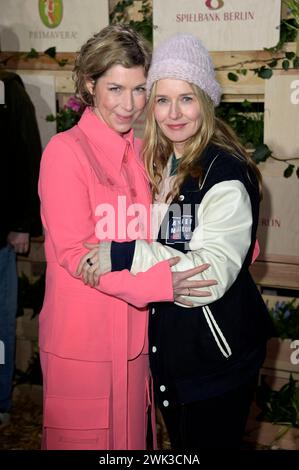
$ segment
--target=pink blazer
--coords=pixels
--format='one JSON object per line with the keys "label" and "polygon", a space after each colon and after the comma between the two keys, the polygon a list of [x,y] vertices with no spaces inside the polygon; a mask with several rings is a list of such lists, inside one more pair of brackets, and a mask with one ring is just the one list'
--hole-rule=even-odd
{"label": "pink blazer", "polygon": [[[110,273],[103,276],[97,289],[86,286],[75,274],[80,258],[87,252],[83,245],[85,241],[98,242],[95,232],[103,239],[123,241],[124,229],[131,220],[126,211],[130,205],[138,203],[145,206],[148,220],[142,220],[145,225],[149,222],[151,197],[145,172],[137,151],[138,144],[131,133],[125,139],[119,136],[96,117],[90,109],[86,109],[78,125],[80,130],[79,134],[71,130],[54,136],[46,148],[42,158],[39,183],[39,191],[41,202],[41,214],[45,232],[45,249],[47,264],[45,300],[40,315],[40,346],[42,350],[62,357],[90,361],[113,361],[113,376],[120,384],[113,403],[120,439],[119,448],[123,448],[122,435],[125,427],[126,379],[127,360],[137,357],[146,346],[147,330],[147,303],[151,301],[173,301],[171,272],[167,261],[160,263],[148,271],[134,276],[127,271]],[[105,213],[103,204],[107,204],[107,210],[115,210],[115,227],[109,226],[105,237],[105,224],[101,227]],[[130,165],[130,180],[129,185],[125,171],[126,165]],[[86,156],[86,144],[94,162]],[[93,168],[95,161],[98,165],[97,175]],[[82,132],[84,145],[78,136]]]}

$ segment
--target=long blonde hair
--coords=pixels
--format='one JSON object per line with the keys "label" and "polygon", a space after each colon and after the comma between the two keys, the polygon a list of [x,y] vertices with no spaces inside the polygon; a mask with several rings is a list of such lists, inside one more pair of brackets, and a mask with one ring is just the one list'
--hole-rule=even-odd
{"label": "long blonde hair", "polygon": [[[214,104],[208,95],[196,85],[189,83],[199,103],[202,116],[202,123],[198,130],[188,141],[185,146],[183,154],[180,160],[175,180],[172,189],[166,198],[175,199],[179,193],[182,185],[188,176],[190,176],[201,179],[203,171],[200,164],[201,155],[209,143],[214,144],[233,155],[237,155],[245,161],[248,167],[252,169],[258,180],[260,193],[261,195],[261,175],[256,165],[249,156],[232,129],[223,121],[215,116]],[[154,200],[158,193],[162,180],[164,170],[173,151],[173,144],[163,133],[157,124],[154,115],[154,108],[157,82],[155,82],[152,88],[147,106],[147,118],[143,143],[143,154],[146,168],[151,184]]]}

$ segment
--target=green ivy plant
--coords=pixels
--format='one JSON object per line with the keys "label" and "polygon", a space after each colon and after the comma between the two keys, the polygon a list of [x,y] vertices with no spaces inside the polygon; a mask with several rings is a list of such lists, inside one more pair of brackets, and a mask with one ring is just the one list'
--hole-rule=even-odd
{"label": "green ivy plant", "polygon": [[295,169],[294,161],[299,159],[299,158],[279,158],[273,155],[272,151],[267,145],[263,143],[264,125],[264,118],[263,105],[259,103],[252,103],[246,100],[240,103],[230,103],[222,102],[216,109],[216,115],[228,123],[236,133],[247,150],[253,150],[251,156],[257,165],[258,164],[266,161],[269,157],[286,165],[283,175],[285,178],[289,178],[296,172],[297,177],[299,178],[299,166]]}
{"label": "green ivy plant", "polygon": [[272,423],[281,425],[282,427],[277,434],[271,444],[273,445],[279,441],[279,439],[287,433],[291,427],[299,428],[299,390],[298,383],[293,378],[290,374],[289,382],[282,387],[279,391],[273,391],[263,379],[261,384],[257,389],[256,402],[261,411],[257,418],[259,420],[267,421]]}
{"label": "green ivy plant", "polygon": [[277,161],[285,163],[287,166],[283,173],[283,177],[287,178],[291,177],[294,173],[294,171],[299,179],[299,165],[295,170],[295,165],[289,161],[292,161],[299,160],[299,157],[293,158],[284,158],[284,159],[274,156],[272,151],[268,146],[267,144],[260,144],[255,150],[252,156],[253,160],[258,164],[262,162],[264,162],[269,158],[271,158]]}
{"label": "green ivy plant", "polygon": [[268,310],[273,321],[277,336],[283,339],[295,339],[299,338],[299,306],[295,298],[288,302],[282,301],[276,302],[273,308]]}
{"label": "green ivy plant", "polygon": [[135,21],[129,18],[128,8],[134,5],[134,0],[122,0],[117,3],[113,9],[110,14],[110,24],[123,23],[127,23],[131,27],[142,34],[152,44],[152,3],[148,0],[142,0],[141,8],[139,11],[142,15],[143,19],[140,21]]}
{"label": "green ivy plant", "polygon": [[[259,77],[263,79],[270,79],[273,74],[273,70],[278,66],[278,61],[282,60],[282,68],[287,71],[292,67],[295,69],[299,69],[299,0],[285,0],[283,1],[287,6],[293,18],[286,20],[282,20],[280,26],[280,40],[276,45],[270,48],[265,48],[265,50],[273,54],[273,57],[266,59],[246,61],[231,65],[228,67],[238,67],[235,72],[228,72],[228,79],[235,82],[239,80],[239,76],[246,75],[250,70]],[[285,52],[282,50],[285,43],[288,42],[296,42],[296,51]],[[263,63],[260,67],[250,68],[245,68],[243,66],[252,62],[256,63],[259,62]]]}
{"label": "green ivy plant", "polygon": [[216,109],[216,115],[227,122],[233,129],[238,136],[244,146],[249,150],[254,149],[260,145],[263,141],[264,116],[263,109],[263,104],[249,102],[247,99],[239,103],[230,103],[222,102]]}

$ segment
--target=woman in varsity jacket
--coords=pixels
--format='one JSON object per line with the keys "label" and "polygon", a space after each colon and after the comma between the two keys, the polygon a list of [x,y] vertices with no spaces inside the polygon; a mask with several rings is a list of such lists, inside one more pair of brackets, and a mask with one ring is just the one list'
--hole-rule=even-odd
{"label": "woman in varsity jacket", "polygon": [[171,268],[174,272],[189,269],[206,263],[210,265],[209,269],[195,276],[193,280],[216,279],[219,283],[209,287],[210,297],[195,297],[193,288],[186,288],[184,294],[175,296],[174,302],[158,302],[152,305],[149,326],[150,360],[157,402],[162,412],[170,437],[172,447],[176,449],[215,448],[240,448],[259,369],[265,358],[266,342],[271,332],[271,325],[266,308],[249,272],[254,250],[259,212],[261,178],[259,172],[228,126],[215,117],[214,109],[220,101],[221,90],[215,76],[211,59],[200,41],[191,35],[179,34],[157,46],[147,80],[148,102],[148,115],[144,143],[144,159],[152,187],[154,201],[153,222],[158,228],[157,240],[152,243],[142,240],[120,243],[101,243],[98,248],[90,246],[93,266],[82,268],[84,280],[91,285],[97,284],[100,275],[107,272],[127,269],[135,275],[168,258],[179,256],[180,262]]}

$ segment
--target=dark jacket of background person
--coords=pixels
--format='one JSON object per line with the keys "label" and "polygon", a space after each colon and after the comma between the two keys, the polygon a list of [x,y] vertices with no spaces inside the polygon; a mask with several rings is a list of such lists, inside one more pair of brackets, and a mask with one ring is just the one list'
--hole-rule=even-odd
{"label": "dark jacket of background person", "polygon": [[32,236],[37,236],[41,234],[41,226],[39,212],[39,201],[37,193],[37,184],[40,159],[42,150],[39,132],[34,107],[21,79],[17,74],[4,71],[0,69],[0,79],[4,84],[5,102],[0,104],[0,136],[1,140],[0,161],[0,209],[1,213],[0,224],[0,248],[6,245],[8,232],[19,232],[28,233]]}

